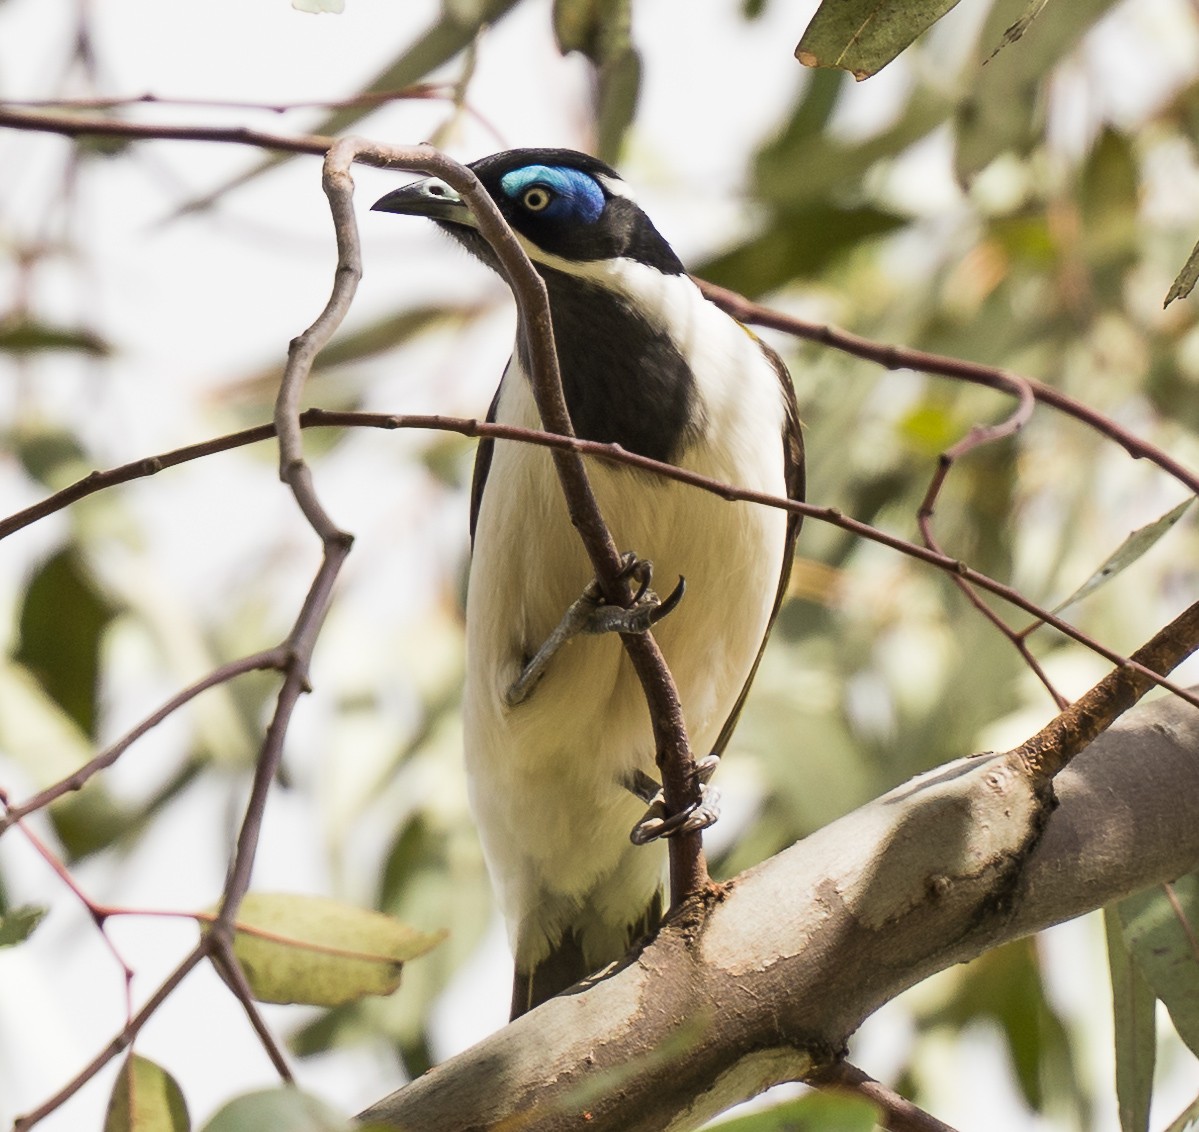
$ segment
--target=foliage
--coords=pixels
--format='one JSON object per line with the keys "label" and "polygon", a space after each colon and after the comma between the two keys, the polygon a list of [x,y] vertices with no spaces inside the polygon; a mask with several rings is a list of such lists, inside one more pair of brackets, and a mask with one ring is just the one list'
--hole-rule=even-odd
{"label": "foliage", "polygon": [[[1194,180],[1199,71],[1192,63],[1153,97],[1108,98],[1110,41],[1145,34],[1136,12],[1107,0],[961,5],[938,0],[861,6],[826,0],[798,42],[803,63],[881,76],[858,85],[838,70],[803,71],[792,105],[756,105],[731,83],[724,95],[746,145],[732,221],[698,239],[697,274],[872,338],[1025,372],[1124,422],[1193,467],[1199,458],[1199,325],[1191,297],[1199,214],[1185,189]],[[437,1058],[430,1011],[486,933],[488,890],[458,770],[459,596],[465,525],[444,532],[444,514],[463,515],[470,451],[457,437],[391,440],[340,434],[311,440],[317,481],[330,483],[359,542],[315,659],[313,707],[285,760],[280,794],[303,799],[321,874],[344,902],[371,902],[428,936],[450,927],[449,941],[410,966],[392,998],[350,1003],[333,994],[291,1031],[299,1054],[385,1048],[413,1074]],[[6,540],[10,651],[0,678],[0,783],[13,803],[68,774],[188,681],[279,638],[314,561],[278,497],[268,454],[246,451],[210,459],[232,472],[208,490],[205,462],[77,503],[62,521]],[[972,611],[947,577],[809,521],[788,600],[720,779],[733,805],[709,842],[717,873],[731,876],[914,773],[969,751],[1013,742],[1054,707],[1010,643]],[[1020,434],[977,450],[956,466],[938,502],[935,531],[947,550],[1127,652],[1144,640],[1193,588],[1194,527],[1176,484],[1130,460],[1117,446],[1042,409]],[[140,429],[134,450],[112,440],[125,421],[99,429],[86,408],[90,382],[119,389],[120,335],[42,303],[35,281],[84,267],[86,234],[65,228],[63,244],[33,240],[0,214],[0,248],[18,296],[0,315],[0,361],[16,378],[6,430],[12,497],[28,503],[99,467],[266,419],[283,338],[266,336],[188,406],[188,429]],[[939,453],[1010,407],[993,392],[910,372],[888,373],[824,348],[772,337],[787,353],[806,423],[810,498],[910,538]],[[121,877],[122,861],[164,833],[189,799],[242,798],[278,681],[260,672],[208,691],[150,742],[153,755],[54,803],[42,831],[65,861],[96,858]],[[322,405],[481,414],[503,354],[491,350],[495,295],[428,289],[352,325],[323,355],[309,394]],[[948,1000],[907,1012],[916,1036],[901,1071],[916,1100],[935,1106],[941,1094],[923,1067],[942,1035],[997,1028],[1026,1108],[1087,1128],[1112,1084],[1077,1080],[1085,1027],[1054,1008],[1037,947],[1020,943],[939,984]],[[1166,1002],[1174,1027],[1194,1050],[1193,880],[1136,898],[1107,915],[1116,1005],[1120,1122],[1144,1128],[1154,1069],[1153,1002]],[[631,181],[670,181],[645,139],[641,116],[657,75],[683,76],[682,44],[641,38],[633,0],[556,0],[545,32],[594,82],[581,144],[621,163]],[[399,31],[390,57],[348,103],[329,109],[314,133],[372,132],[382,94],[431,82],[446,96],[438,137],[494,149],[490,135],[470,135],[478,53],[533,6],[510,0],[448,0],[428,26]],[[172,197],[159,211],[263,210],[259,175],[295,159],[269,154],[244,173],[219,172],[215,191]],[[313,1128],[339,1127],[336,1118],[287,1091],[233,1101],[207,1128],[261,1127],[298,1104]],[[127,1060],[108,1112],[112,1128],[159,1127],[127,1115],[134,1092],[153,1086],[176,1121],[178,1085],[149,1060]],[[1052,679],[1071,696],[1102,670],[1083,649],[1039,630],[1030,642]],[[61,161],[62,210],[143,149],[79,150]],[[40,947],[42,902],[0,907],[0,942],[12,952]],[[776,1121],[750,1116],[727,1127],[802,1127],[804,1101]],[[776,6],[748,3],[742,36]],[[1194,14],[1177,2],[1167,14],[1194,34]],[[67,365],[75,399],[51,395]],[[794,38],[769,45],[793,69]],[[447,375],[474,366],[489,375],[475,383]],[[220,551],[230,528],[248,540]],[[223,553],[200,570],[187,558]]]}

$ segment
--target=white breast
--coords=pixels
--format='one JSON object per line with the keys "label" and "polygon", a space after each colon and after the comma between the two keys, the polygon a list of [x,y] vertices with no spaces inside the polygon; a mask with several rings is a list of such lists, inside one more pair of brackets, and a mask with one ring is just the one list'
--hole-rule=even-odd
{"label": "white breast", "polygon": [[[629,910],[593,908],[605,919],[636,915],[658,885],[663,857],[658,847],[632,848],[627,833],[644,808],[620,783],[634,766],[655,775],[653,742],[644,697],[616,636],[576,638],[559,653],[528,701],[510,710],[502,695],[593,574],[569,519],[548,450],[497,441],[477,521],[467,604],[468,669],[464,711],[466,754],[473,802],[489,864],[519,952],[534,959],[583,901],[629,903]],[[684,575],[688,586],[680,607],[653,630],[674,674],[696,756],[706,755],[730,713],[757,655],[774,601],[785,543],[786,515],[776,510],[723,501],[710,493],[591,460],[587,471],[618,548],[653,561],[655,590],[665,596]],[[716,479],[778,495],[786,494],[782,442],[785,408],[775,372],[749,332],[706,301],[686,276],[666,277],[634,263],[584,265],[597,281],[625,292],[652,319],[669,329],[695,374],[705,427],[702,438],[681,455],[680,464]],[[529,383],[514,356],[501,387],[497,418],[503,423],[540,427]]]}

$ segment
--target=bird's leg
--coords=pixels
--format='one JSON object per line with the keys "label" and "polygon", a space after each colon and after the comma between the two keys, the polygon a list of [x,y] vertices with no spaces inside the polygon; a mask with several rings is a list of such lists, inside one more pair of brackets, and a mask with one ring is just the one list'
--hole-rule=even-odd
{"label": "bird's leg", "polygon": [[696,763],[696,773],[700,786],[700,800],[670,816],[666,815],[664,794],[660,785],[646,773],[636,768],[624,784],[632,793],[647,803],[647,811],[630,832],[630,839],[634,844],[641,845],[660,838],[706,829],[719,818],[719,792],[708,783],[720,761],[719,755],[711,754]]}
{"label": "bird's leg", "polygon": [[653,565],[647,560],[638,559],[632,552],[624,554],[620,578],[633,578],[640,584],[630,605],[626,607],[606,603],[597,581],[593,579],[585,588],[581,596],[569,607],[561,620],[506,691],[504,697],[507,707],[515,707],[525,701],[545,672],[552,658],[564,644],[577,635],[614,632],[644,633],[673,610],[684,595],[685,582],[682,576],[670,595],[663,601],[649,587]]}

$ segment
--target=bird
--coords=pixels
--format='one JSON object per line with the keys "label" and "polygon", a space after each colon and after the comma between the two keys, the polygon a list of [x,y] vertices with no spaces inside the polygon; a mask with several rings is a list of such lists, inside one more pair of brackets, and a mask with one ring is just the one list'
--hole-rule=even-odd
{"label": "bird", "polygon": [[[621,959],[632,945],[656,929],[662,915],[665,855],[660,816],[645,815],[655,776],[655,746],[645,697],[616,632],[562,630],[569,610],[604,613],[588,558],[571,523],[548,448],[486,437],[478,444],[471,491],[463,729],[469,798],[494,888],[505,916],[514,962],[512,1019]],[[617,172],[601,160],[570,149],[529,149],[493,153],[469,164],[545,282],[566,405],[576,434],[752,491],[799,500],[804,496],[804,449],[794,387],[776,351],[706,298]],[[611,461],[589,461],[586,468],[601,511],[633,574],[650,562],[656,578],[686,579],[664,603],[644,592],[640,603],[674,678],[692,745],[708,777],[731,735],[786,591],[800,519],[795,512],[734,500]],[[474,257],[498,272],[499,262],[460,194],[440,178],[427,178],[388,192],[372,210],[429,218]],[[539,429],[531,382],[529,345],[520,327],[487,421]],[[687,819],[691,829],[712,821],[716,811],[714,788],[704,811]],[[631,627],[612,609],[612,618],[587,630]]]}

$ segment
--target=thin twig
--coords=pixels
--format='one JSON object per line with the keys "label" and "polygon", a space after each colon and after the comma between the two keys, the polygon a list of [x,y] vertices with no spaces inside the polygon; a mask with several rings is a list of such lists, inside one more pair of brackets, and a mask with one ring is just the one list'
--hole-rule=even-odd
{"label": "thin twig", "polygon": [[142,1027],[196,965],[204,959],[208,952],[202,940],[182,961],[134,1017],[109,1044],[70,1081],[35,1110],[15,1119],[12,1132],[26,1132],[72,1097],[82,1086],[86,1084],[110,1061],[129,1047]]}
{"label": "thin twig", "polygon": [[[906,369],[949,377],[1003,391],[1010,391],[1010,381],[1016,376],[998,368],[938,354],[877,342],[829,325],[810,322],[756,303],[734,292],[702,280],[696,280],[707,297],[744,323],[775,329],[873,362],[891,370]],[[1028,386],[1036,400],[1082,422],[1119,445],[1134,459],[1146,459],[1168,473],[1194,493],[1199,494],[1199,475],[1154,445],[1142,439],[1098,411],[1051,386],[1022,374],[1018,379]]]}
{"label": "thin twig", "polygon": [[[1132,654],[1129,662],[1119,666],[1032,737],[1011,752],[1022,764],[1033,779],[1044,782],[1051,780],[1078,754],[1157,683],[1163,683],[1158,675],[1170,672],[1199,647],[1199,601],[1189,607]],[[1195,700],[1187,695],[1188,703]]]}
{"label": "thin twig", "polygon": [[845,1061],[838,1061],[824,1070],[809,1082],[818,1087],[830,1087],[846,1089],[871,1101],[882,1110],[884,1128],[889,1132],[955,1132],[954,1129],[853,1065]]}
{"label": "thin twig", "polygon": [[31,796],[19,805],[10,807],[0,819],[0,836],[23,817],[48,805],[68,793],[81,789],[94,774],[110,766],[136,741],[176,711],[205,690],[229,681],[247,672],[281,667],[284,661],[284,650],[277,648],[264,651],[223,664],[173,697],[114,743],[91,759],[72,774]]}
{"label": "thin twig", "polygon": [[[469,437],[485,437],[535,444],[620,463],[684,483],[730,501],[743,501],[786,510],[832,525],[948,573],[955,574],[1020,609],[1117,666],[1130,666],[1192,705],[1199,707],[1198,696],[1150,672],[1028,599],[1018,591],[970,567],[955,558],[908,541],[841,513],[837,509],[738,488],[679,467],[629,452],[616,445],[554,435],[543,431],[465,418],[415,414],[381,414],[313,409],[301,414],[302,427],[368,427],[386,429],[412,429],[452,432]],[[275,433],[271,426],[256,427],[115,468],[107,472],[95,472],[0,524],[0,532],[15,530],[33,521],[29,513],[48,514],[113,483],[122,483],[202,456],[267,439]]]}

